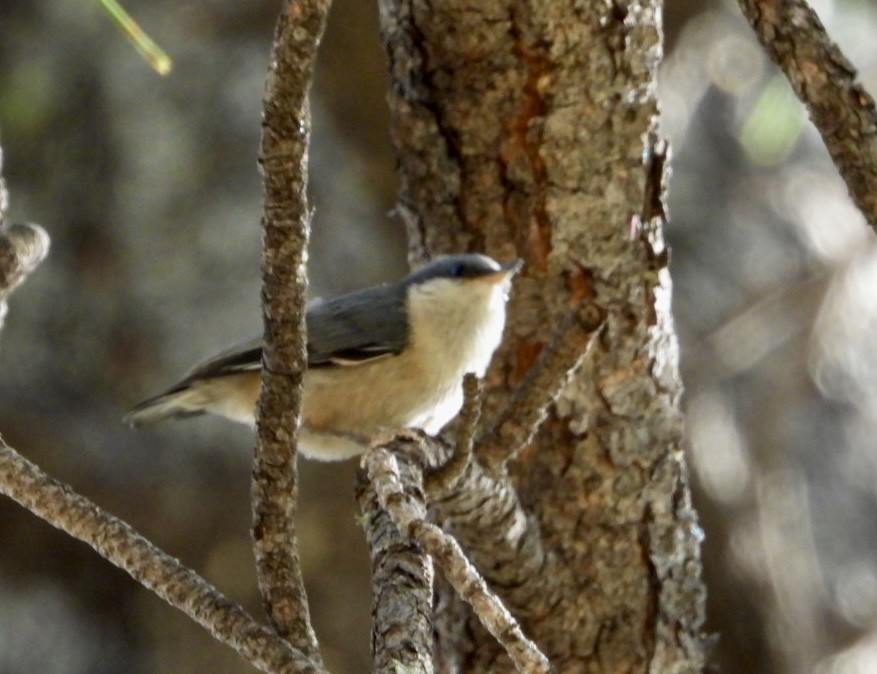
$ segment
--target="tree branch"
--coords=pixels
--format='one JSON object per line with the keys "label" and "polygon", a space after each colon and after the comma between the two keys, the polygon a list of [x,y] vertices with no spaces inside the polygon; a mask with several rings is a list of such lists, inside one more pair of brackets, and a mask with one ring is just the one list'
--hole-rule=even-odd
{"label": "tree branch", "polygon": [[[466,557],[458,543],[435,525],[425,522],[422,490],[416,490],[412,497],[411,489],[403,486],[402,472],[411,472],[411,452],[392,451],[386,446],[375,446],[367,453],[363,462],[379,503],[408,539],[416,541],[440,567],[445,578],[462,598],[471,605],[482,624],[500,643],[514,663],[517,671],[538,674],[552,671],[547,659],[523,633],[518,623],[487,585],[484,579]],[[422,469],[413,475],[422,483]]]}
{"label": "tree branch", "polygon": [[50,238],[43,228],[35,224],[10,224],[6,221],[9,199],[2,174],[3,160],[3,151],[0,147],[0,329],[2,329],[7,309],[6,300],[12,291],[21,284],[24,280],[47,256],[50,245]]}
{"label": "tree branch", "polygon": [[310,622],[309,611],[301,573],[294,518],[297,494],[295,439],[299,423],[302,377],[307,365],[304,321],[307,280],[304,265],[311,221],[306,196],[307,180],[307,158],[310,128],[308,94],[318,45],[324,29],[330,0],[290,0],[285,3],[277,23],[265,91],[260,160],[264,187],[262,295],[265,342],[261,391],[257,415],[259,431],[253,468],[254,546],[258,579],[266,610],[278,633],[316,660],[320,659],[316,637]]}
{"label": "tree branch", "polygon": [[88,544],[102,556],[204,627],[218,640],[234,649],[246,660],[263,671],[275,674],[317,673],[323,670],[299,650],[295,649],[269,629],[259,624],[238,605],[227,598],[202,578],[144,538],[129,525],[104,511],[86,498],[75,493],[69,486],[51,478],[0,439],[0,491],[55,527]]}
{"label": "tree branch", "polygon": [[[480,570],[501,599],[518,616],[545,615],[559,599],[550,589],[554,584],[545,579],[557,579],[564,571],[554,557],[546,554],[538,523],[523,508],[515,488],[507,474],[486,471],[476,457],[466,456],[465,447],[452,448],[445,440],[428,436],[420,432],[410,430],[372,439],[372,446],[385,446],[403,439],[423,455],[421,460],[426,471],[423,486],[428,498],[429,518],[455,537],[476,568]],[[476,411],[476,386],[469,380],[469,416]],[[467,429],[461,427],[459,440],[465,445]]]}
{"label": "tree branch", "polygon": [[485,471],[477,460],[472,460],[451,491],[443,494],[430,502],[431,519],[457,539],[469,558],[516,616],[545,615],[558,600],[550,588],[557,586],[545,579],[557,579],[562,571],[554,559],[545,552],[538,522],[523,509],[517,493],[508,476],[496,476]]}
{"label": "tree branch", "polygon": [[[234,649],[249,662],[264,671],[276,674],[322,672],[321,668],[266,627],[260,625],[238,605],[228,599],[201,577],[155,546],[122,521],[104,511],[84,497],[77,494],[67,485],[50,477],[10,447],[0,438],[0,491],[55,527],[88,544],[102,556],[204,627],[218,640]],[[49,235],[39,225],[7,225],[8,194],[2,176],[2,149],[0,149],[0,329],[6,306],[5,299],[48,254]]]}
{"label": "tree branch", "polygon": [[606,311],[594,304],[586,302],[572,310],[558,326],[552,338],[517,388],[509,404],[486,436],[478,442],[475,452],[491,471],[500,471],[515,454],[532,441],[546,417],[548,409],[555,401],[577,370],[584,357],[589,351],[600,328],[606,320]]}
{"label": "tree branch", "polygon": [[478,423],[481,416],[483,392],[483,382],[474,373],[467,373],[463,379],[464,401],[459,417],[458,431],[452,455],[446,463],[426,473],[424,477],[424,487],[427,497],[431,500],[454,489],[464,473],[473,456],[474,439],[478,429]]}
{"label": "tree branch", "polygon": [[[412,674],[433,674],[433,562],[422,548],[401,532],[388,511],[380,505],[375,480],[361,470],[357,486],[359,507],[363,515],[363,524],[372,561],[373,623],[372,649],[373,653],[373,673],[378,674],[394,674],[403,670]],[[400,489],[412,494],[419,516],[424,517],[423,492],[420,486],[422,473],[413,462],[406,462],[399,478]]]}
{"label": "tree branch", "polygon": [[753,28],[759,40],[785,74],[797,95],[804,103],[854,201],[872,228],[877,232],[877,110],[873,99],[856,80],[856,70],[828,35],[815,12],[802,0],[738,0],[741,10]]}
{"label": "tree branch", "polygon": [[4,300],[12,291],[20,285],[31,272],[37,268],[47,255],[50,247],[50,240],[46,231],[37,224],[4,224],[0,229],[0,300]]}
{"label": "tree branch", "polygon": [[[547,590],[562,571],[553,558],[546,555],[538,525],[522,508],[516,491],[504,470],[504,465],[522,447],[530,442],[546,417],[548,407],[553,403],[590,349],[606,318],[606,310],[586,301],[570,311],[556,329],[553,337],[517,388],[509,404],[489,430],[476,444],[475,461],[458,446],[449,462],[427,475],[426,485],[434,515],[459,540],[466,552],[506,603],[520,615],[543,615],[558,598]],[[465,409],[468,417],[475,413],[473,402],[474,390],[468,390]],[[441,448],[435,447],[434,453],[442,457]],[[461,431],[465,442],[467,423]]]}
{"label": "tree branch", "polygon": [[[671,322],[666,250],[662,242],[663,207],[654,207],[663,162],[657,161],[658,107],[655,82],[662,49],[661,2],[517,2],[380,0],[380,17],[392,84],[388,98],[392,133],[401,172],[400,210],[408,224],[412,256],[476,249],[503,259],[513,254],[526,260],[527,272],[516,280],[505,344],[498,351],[490,388],[500,391],[532,366],[533,356],[552,340],[557,318],[586,299],[608,310],[600,349],[565,389],[529,451],[518,453],[512,475],[519,497],[502,471],[489,476],[473,461],[452,495],[431,506],[444,529],[453,535],[525,629],[560,671],[700,671],[704,659],[697,640],[703,616],[698,534],[690,508],[682,458],[676,342]],[[509,666],[497,659],[500,649],[467,619],[462,629],[442,630],[460,623],[456,610],[451,620],[436,618],[440,641],[464,672],[508,672]],[[634,231],[630,226],[638,212],[646,217]]]}

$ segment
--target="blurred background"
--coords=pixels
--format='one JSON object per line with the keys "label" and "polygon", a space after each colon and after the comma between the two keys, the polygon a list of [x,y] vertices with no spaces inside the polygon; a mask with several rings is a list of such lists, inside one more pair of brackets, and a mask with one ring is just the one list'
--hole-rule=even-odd
{"label": "blurred background", "polygon": [[[133,432],[119,422],[127,407],[169,385],[200,359],[259,331],[259,178],[256,166],[261,94],[278,1],[127,0],[126,6],[175,61],[170,77],[157,77],[92,2],[84,0],[3,0],[0,4],[0,131],[13,220],[39,221],[53,236],[51,257],[14,296],[0,344],[0,430],[11,445],[135,527],[261,616],[249,543],[251,431],[219,420],[196,419]],[[662,72],[664,127],[674,146],[669,235],[688,418],[688,454],[703,528],[710,631],[720,634],[712,658],[715,671],[760,674],[861,674],[877,672],[877,349],[877,247],[789,87],[765,57],[732,2],[666,0],[667,57]],[[0,497],[0,673],[243,673],[251,671],[237,656],[92,552]],[[373,3],[336,0],[321,56],[313,103],[312,192],[316,210],[310,268],[312,296],[328,295],[399,276],[406,272],[404,228],[391,214],[395,187],[384,100],[386,81]],[[333,672],[368,671],[370,604],[367,561],[352,498],[353,466],[303,463],[300,508],[303,559],[318,632]],[[877,91],[877,6],[864,0],[813,0],[821,19],[859,70],[868,91]]]}

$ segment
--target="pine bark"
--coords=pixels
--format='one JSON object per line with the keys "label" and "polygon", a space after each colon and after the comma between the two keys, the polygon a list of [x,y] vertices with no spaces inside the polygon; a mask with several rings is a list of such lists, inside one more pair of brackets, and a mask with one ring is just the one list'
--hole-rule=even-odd
{"label": "pine bark", "polygon": [[859,81],[857,71],[829,36],[815,12],[804,0],[737,0],[742,12],[767,52],[785,74],[797,96],[806,105],[812,121],[821,135],[834,164],[847,186],[852,199],[872,228],[877,232],[877,108],[873,99]]}
{"label": "pine bark", "polygon": [[308,94],[317,54],[329,8],[329,0],[288,0],[282,9],[275,30],[270,64],[263,101],[262,138],[260,155],[264,192],[262,279],[262,301],[265,344],[262,368],[262,385],[257,412],[258,435],[255,448],[252,486],[254,519],[252,529],[258,581],[266,611],[277,633],[322,666],[320,651],[311,622],[298,551],[296,521],[298,482],[296,455],[303,375],[307,367],[305,317],[307,279],[305,268],[311,216],[307,195],[310,124]]}
{"label": "pine bark", "polygon": [[[587,299],[604,308],[608,317],[598,345],[558,401],[542,431],[511,466],[521,502],[537,525],[551,572],[537,579],[549,600],[533,610],[508,602],[524,628],[560,672],[695,672],[703,669],[700,631],[704,608],[697,518],[692,509],[683,458],[677,347],[670,314],[668,256],[663,240],[666,146],[659,134],[655,76],[662,49],[659,1],[550,3],[509,0],[381,0],[382,32],[392,79],[389,106],[402,183],[399,208],[407,223],[413,260],[455,251],[483,251],[500,259],[525,258],[525,274],[516,280],[505,342],[488,377],[487,417],[503,407],[569,308]],[[443,597],[438,618],[440,663],[455,663],[465,672],[511,672],[511,664],[493,640],[471,620],[461,630],[455,603]],[[491,577],[490,562],[472,554],[500,597],[512,598],[515,590]],[[465,513],[455,512],[454,527],[465,534]]]}

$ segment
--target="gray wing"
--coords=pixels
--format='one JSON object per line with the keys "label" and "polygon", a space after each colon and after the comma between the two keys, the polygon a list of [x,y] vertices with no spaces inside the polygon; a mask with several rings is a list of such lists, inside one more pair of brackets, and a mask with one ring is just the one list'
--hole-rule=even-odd
{"label": "gray wing", "polygon": [[[405,347],[408,339],[408,326],[404,300],[406,287],[393,284],[366,289],[327,300],[318,301],[308,307],[306,318],[308,337],[308,367],[319,367],[360,364],[376,358],[397,354]],[[204,379],[255,370],[261,367],[263,340],[258,337],[232,347],[209,360],[196,366],[177,387],[183,388],[195,379]]]}
{"label": "gray wing", "polygon": [[405,304],[406,286],[400,282],[366,289],[313,304],[308,310],[306,319],[308,335],[308,359],[310,367],[334,365],[353,365],[384,356],[398,354],[407,345],[409,329]]}
{"label": "gray wing", "polygon": [[178,390],[184,388],[191,382],[198,379],[205,379],[256,370],[260,369],[263,346],[263,338],[259,336],[233,346],[210,359],[195,366],[187,375],[173,390]]}

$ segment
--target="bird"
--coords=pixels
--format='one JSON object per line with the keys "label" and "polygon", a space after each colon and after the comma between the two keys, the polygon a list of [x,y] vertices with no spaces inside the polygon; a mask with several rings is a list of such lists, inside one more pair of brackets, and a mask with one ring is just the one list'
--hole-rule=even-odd
{"label": "bird", "polygon": [[[522,266],[520,259],[501,264],[486,255],[469,253],[439,257],[400,280],[313,302],[306,308],[307,368],[303,375],[303,390],[298,449],[307,458],[326,461],[349,459],[366,451],[371,436],[380,431],[419,429],[434,436],[458,414],[463,404],[463,378],[468,372],[483,378],[495,350],[501,343],[512,279]],[[125,418],[134,428],[167,418],[212,414],[254,426],[256,406],[260,390],[263,341],[257,338],[231,348],[198,365],[166,391],[135,406]]]}

